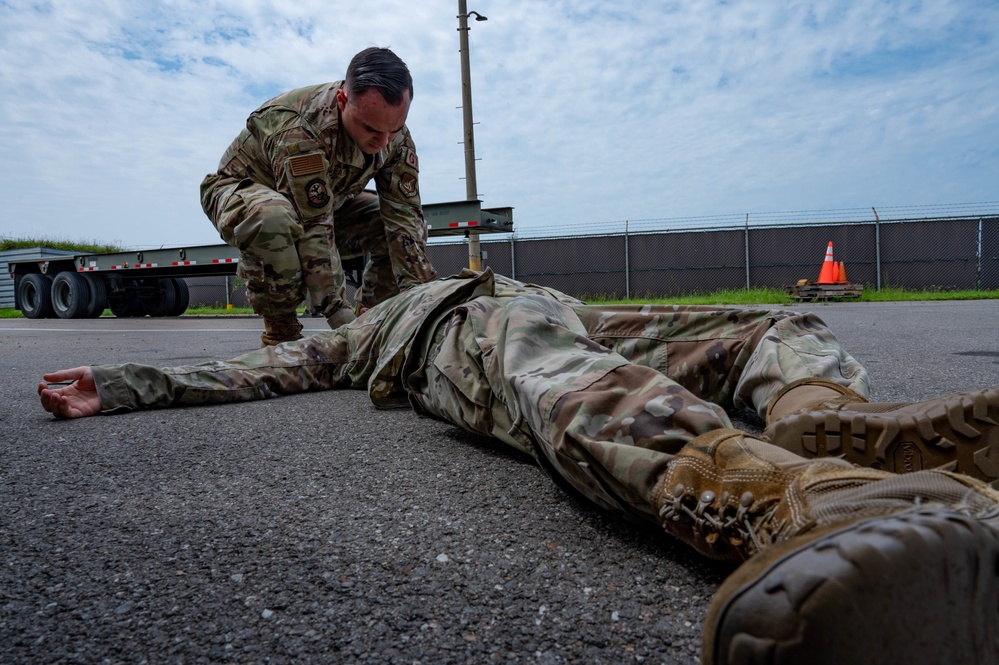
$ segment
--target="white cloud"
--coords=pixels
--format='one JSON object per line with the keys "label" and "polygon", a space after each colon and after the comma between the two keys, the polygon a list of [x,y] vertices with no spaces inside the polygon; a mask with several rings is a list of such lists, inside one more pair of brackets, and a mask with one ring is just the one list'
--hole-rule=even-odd
{"label": "white cloud", "polygon": [[[486,206],[513,205],[518,227],[526,231],[621,220],[780,210],[995,201],[999,179],[999,47],[999,8],[965,0],[919,2],[637,2],[480,0],[468,4],[490,18],[470,25],[478,186]],[[453,1],[370,0],[362,5],[330,0],[129,3],[68,0],[32,3],[0,0],[0,196],[0,235],[96,239],[136,246],[218,243],[198,204],[198,187],[256,104],[285,89],[339,78],[352,54],[369,45],[391,46],[408,62],[416,79],[416,97],[409,123],[421,152],[422,191],[425,202],[464,199],[457,9]]]}

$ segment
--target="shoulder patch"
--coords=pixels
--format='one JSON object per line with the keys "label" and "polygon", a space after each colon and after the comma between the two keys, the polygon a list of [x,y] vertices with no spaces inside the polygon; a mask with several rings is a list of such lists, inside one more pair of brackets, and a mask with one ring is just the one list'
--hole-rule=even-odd
{"label": "shoulder patch", "polygon": [[400,189],[406,197],[412,197],[418,194],[418,186],[416,177],[409,173],[405,173],[401,178],[399,186]]}
{"label": "shoulder patch", "polygon": [[308,203],[311,207],[319,209],[326,207],[330,200],[330,196],[325,181],[321,178],[314,178],[307,183],[305,187],[305,191]]}
{"label": "shoulder patch", "polygon": [[294,177],[322,172],[324,167],[323,164],[323,158],[321,153],[311,153],[307,154],[288,158],[291,174]]}
{"label": "shoulder patch", "polygon": [[419,171],[418,162],[418,158],[415,151],[411,149],[407,149],[407,153],[405,159],[406,164],[415,170]]}

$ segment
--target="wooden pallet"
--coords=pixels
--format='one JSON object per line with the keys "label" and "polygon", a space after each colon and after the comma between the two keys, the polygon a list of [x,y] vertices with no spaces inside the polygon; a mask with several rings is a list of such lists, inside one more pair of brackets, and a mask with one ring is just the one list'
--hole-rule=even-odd
{"label": "wooden pallet", "polygon": [[863,285],[847,283],[841,284],[817,284],[809,282],[785,287],[785,292],[800,302],[805,301],[826,300],[844,298],[856,298],[861,296],[863,291]]}

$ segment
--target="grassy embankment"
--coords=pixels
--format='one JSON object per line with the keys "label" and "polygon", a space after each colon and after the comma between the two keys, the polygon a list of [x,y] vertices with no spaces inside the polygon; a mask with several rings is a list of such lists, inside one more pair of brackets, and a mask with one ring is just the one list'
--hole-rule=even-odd
{"label": "grassy embankment", "polygon": [[[752,289],[727,289],[706,293],[696,293],[666,298],[645,298],[637,297],[630,300],[615,300],[596,295],[585,294],[581,297],[589,302],[604,304],[635,303],[668,304],[745,305],[773,305],[790,306],[799,304],[781,289],[773,288],[756,288]],[[956,291],[934,290],[908,290],[884,285],[879,292],[868,284],[859,298],[847,299],[852,302],[871,302],[949,300],[999,299],[999,290],[962,290]],[[121,247],[93,242],[69,242],[46,239],[8,239],[0,237],[0,251],[41,246],[91,253],[106,253],[124,251]],[[249,308],[199,307],[187,309],[186,315],[253,314]],[[0,318],[22,318],[21,312],[13,309],[0,309]]]}

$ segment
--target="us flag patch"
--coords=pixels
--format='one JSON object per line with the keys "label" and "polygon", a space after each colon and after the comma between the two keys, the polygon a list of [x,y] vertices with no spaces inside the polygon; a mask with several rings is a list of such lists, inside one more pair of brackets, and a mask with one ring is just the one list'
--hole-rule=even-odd
{"label": "us flag patch", "polygon": [[290,170],[293,177],[322,172],[323,168],[323,158],[321,153],[311,153],[304,155],[296,156],[289,159]]}

